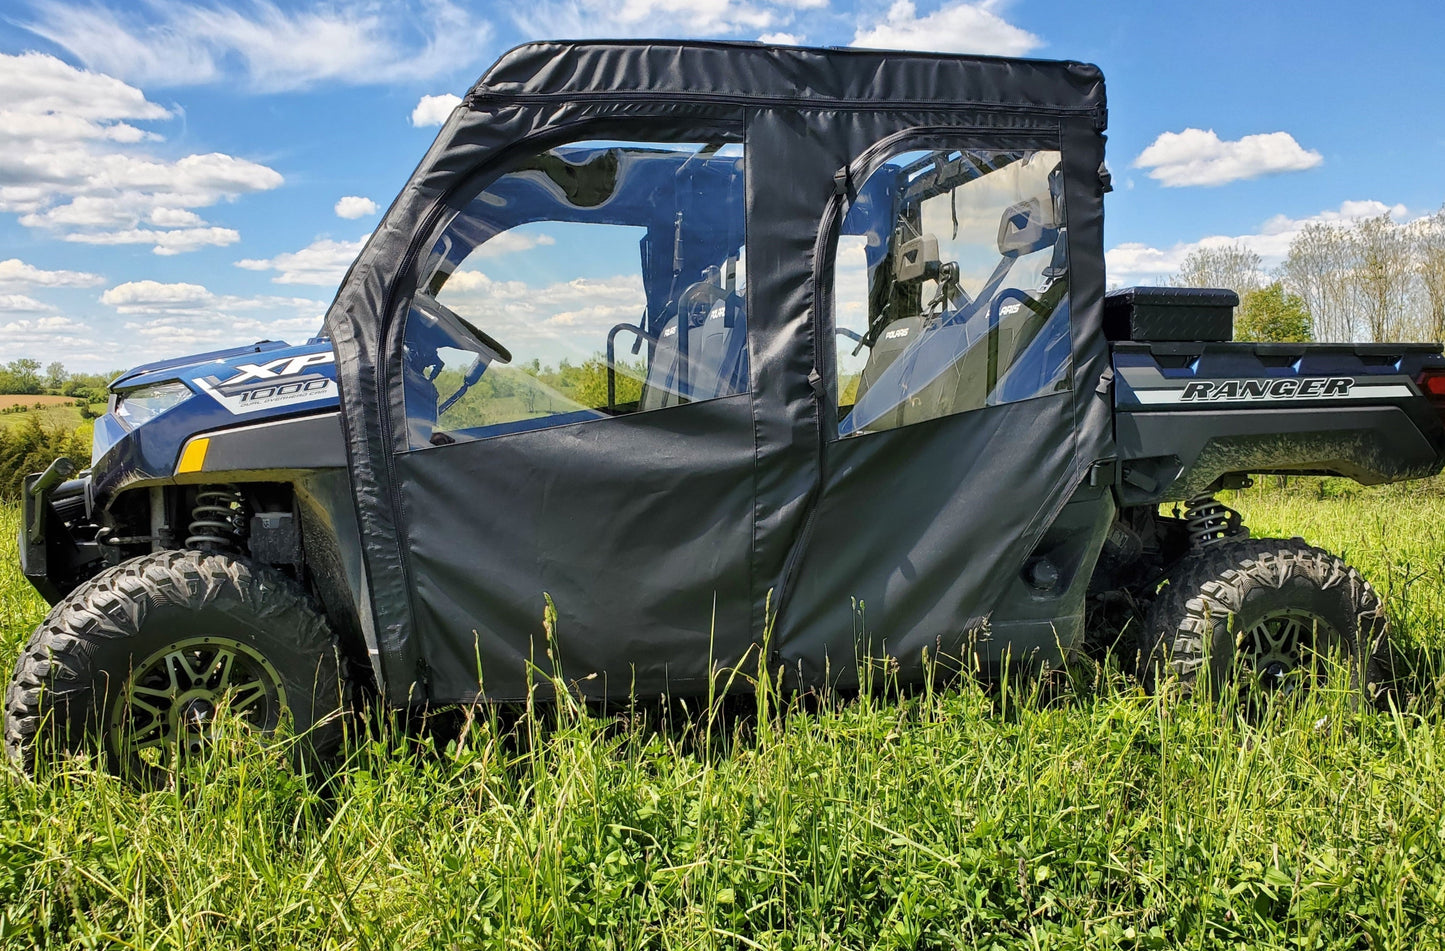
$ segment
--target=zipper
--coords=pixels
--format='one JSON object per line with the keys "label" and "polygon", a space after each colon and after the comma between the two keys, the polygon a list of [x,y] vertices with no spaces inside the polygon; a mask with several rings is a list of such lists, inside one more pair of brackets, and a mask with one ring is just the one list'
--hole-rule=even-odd
{"label": "zipper", "polygon": [[563,93],[520,92],[516,93],[474,90],[462,101],[471,110],[483,104],[548,104],[582,102],[673,102],[716,105],[838,109],[869,112],[910,110],[956,112],[979,112],[1010,115],[1021,114],[1061,117],[1087,116],[1095,119],[1096,125],[1106,120],[1106,106],[1076,107],[1041,107],[1016,104],[965,100],[949,101],[914,99],[891,99],[867,100],[820,96],[788,97],[709,93],[637,90],[587,91]]}

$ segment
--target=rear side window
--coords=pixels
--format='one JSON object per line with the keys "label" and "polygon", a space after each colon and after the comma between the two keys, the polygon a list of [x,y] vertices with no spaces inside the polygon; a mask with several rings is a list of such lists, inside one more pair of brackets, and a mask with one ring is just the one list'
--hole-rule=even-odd
{"label": "rear side window", "polygon": [[840,436],[859,435],[1068,389],[1070,376],[1067,235],[1059,152],[1055,151],[914,150],[896,154],[871,173],[844,214],[834,260],[833,297],[836,338],[835,384]]}
{"label": "rear side window", "polygon": [[746,392],[749,383],[746,338],[742,146],[719,141],[688,144],[580,142],[543,151],[492,182],[452,215],[425,260],[405,325],[403,372],[409,448],[422,448],[664,408]]}

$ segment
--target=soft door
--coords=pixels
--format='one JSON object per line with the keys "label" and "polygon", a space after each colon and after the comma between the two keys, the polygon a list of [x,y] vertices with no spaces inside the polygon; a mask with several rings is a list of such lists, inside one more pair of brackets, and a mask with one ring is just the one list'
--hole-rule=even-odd
{"label": "soft door", "polygon": [[[432,700],[521,697],[531,664],[595,696],[654,695],[663,689],[700,689],[713,660],[725,661],[747,644],[754,459],[747,333],[743,155],[740,142],[718,138],[687,142],[576,141],[530,151],[454,202],[429,241],[407,307],[400,373],[391,399],[406,421],[393,457],[414,624]],[[544,636],[544,592],[556,604],[556,630]]]}

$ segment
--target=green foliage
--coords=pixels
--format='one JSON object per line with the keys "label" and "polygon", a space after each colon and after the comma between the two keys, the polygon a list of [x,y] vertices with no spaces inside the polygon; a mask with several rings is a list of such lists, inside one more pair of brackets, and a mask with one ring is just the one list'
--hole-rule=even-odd
{"label": "green foliage", "polygon": [[[1152,700],[1107,669],[1079,675],[1050,693],[963,686],[900,698],[883,693],[777,711],[766,703],[741,713],[705,703],[666,722],[640,709],[604,716],[573,703],[528,705],[516,722],[483,711],[435,749],[382,719],[356,731],[329,782],[304,782],[284,767],[285,753],[227,735],[177,789],[140,794],[77,760],[34,782],[0,772],[0,944],[10,947],[933,949],[978,948],[1439,948],[1445,916],[1445,719],[1436,693],[1405,697],[1400,712],[1369,713],[1344,692],[1323,692],[1255,727],[1211,707]],[[1344,554],[1381,588],[1417,681],[1436,688],[1445,676],[1445,496],[1427,487],[1375,490],[1300,478],[1285,489],[1254,489],[1232,497],[1259,534],[1299,534]],[[17,575],[15,507],[0,508],[0,664],[6,668],[46,608]]]}
{"label": "green foliage", "polygon": [[1240,306],[1235,317],[1235,339],[1243,341],[1270,342],[1307,342],[1311,340],[1311,316],[1301,296],[1286,292],[1282,284],[1276,281],[1263,288],[1250,291],[1242,295]]}
{"label": "green foliage", "polygon": [[44,382],[40,375],[40,362],[27,358],[20,358],[9,362],[0,368],[0,394],[14,394],[25,395],[40,394],[44,392]]}
{"label": "green foliage", "polygon": [[105,403],[108,398],[108,381],[119,374],[114,372],[107,375],[72,373],[66,373],[58,392],[62,395],[72,396],[84,399],[91,403]]}
{"label": "green foliage", "polygon": [[26,416],[16,427],[0,428],[0,499],[13,500],[19,497],[25,475],[42,471],[57,458],[69,457],[79,469],[88,465],[90,454],[89,436],[81,431],[69,428],[46,426],[37,415]]}
{"label": "green foliage", "polygon": [[[108,382],[118,375],[120,371],[112,371],[108,374],[73,373],[66,370],[62,363],[55,361],[46,366],[42,376],[40,361],[29,358],[20,358],[0,366],[0,395],[61,395],[74,397],[85,404],[105,404],[108,399]],[[92,418],[94,414],[83,413],[81,418]]]}
{"label": "green foliage", "polygon": [[[493,364],[445,415],[442,421],[443,428],[460,429],[584,410],[607,408],[607,365],[604,356],[594,355],[578,366],[564,359],[555,369],[536,360],[516,366]],[[618,407],[637,402],[640,398],[645,367],[642,362],[630,363],[620,360],[614,377],[615,401]],[[448,369],[439,375],[435,386],[444,399],[462,383],[462,372]]]}

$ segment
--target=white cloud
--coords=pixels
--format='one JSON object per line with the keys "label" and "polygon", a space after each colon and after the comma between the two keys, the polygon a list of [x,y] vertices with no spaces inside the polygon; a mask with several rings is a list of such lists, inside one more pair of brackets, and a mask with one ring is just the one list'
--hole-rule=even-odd
{"label": "white cloud", "polygon": [[88,328],[71,318],[60,316],[43,316],[32,319],[20,319],[0,324],[0,361],[6,361],[23,356],[42,356],[47,360],[67,356],[71,353],[81,352],[92,343],[86,336]]}
{"label": "white cloud", "polygon": [[[222,153],[190,154],[177,159],[159,159],[136,148],[161,137],[121,120],[152,121],[170,117],[169,111],[147,100],[140,90],[111,77],[74,68],[51,56],[31,53],[15,56],[0,54],[0,87],[8,95],[0,109],[0,211],[19,215],[20,224],[71,241],[95,244],[150,244],[158,254],[174,254],[205,246],[231,244],[239,237],[233,229],[212,226],[192,210],[230,201],[247,194],[277,188],[284,182],[280,173],[256,162]],[[43,77],[49,87],[38,85],[36,77]]]}
{"label": "white cloud", "polygon": [[66,270],[49,270],[41,269],[15,258],[0,261],[0,288],[37,287],[82,287],[93,286],[103,282],[103,277],[92,273]]}
{"label": "white cloud", "polygon": [[39,313],[53,311],[53,307],[26,295],[18,294],[0,294],[0,312],[7,313]]}
{"label": "white cloud", "polygon": [[461,97],[448,93],[436,95],[423,95],[410,115],[411,124],[415,127],[437,126],[443,124],[456,106],[462,102]]}
{"label": "white cloud", "polygon": [[164,228],[176,228],[199,227],[204,225],[204,221],[200,216],[189,210],[177,208],[157,207],[151,210],[146,219],[149,224]]}
{"label": "white cloud", "polygon": [[344,219],[354,219],[377,213],[378,208],[377,204],[372,199],[359,196],[344,196],[335,203],[334,210],[336,215]]}
{"label": "white cloud", "polygon": [[272,283],[333,287],[337,286],[369,237],[369,233],[354,241],[339,241],[328,238],[319,239],[299,251],[283,253],[268,259],[244,259],[236,262],[236,266],[249,270],[279,272],[272,279]]}
{"label": "white cloud", "polygon": [[493,258],[535,248],[555,245],[555,238],[544,233],[536,233],[525,227],[502,232],[491,238],[473,251],[470,260],[486,258]]}
{"label": "white cloud", "polygon": [[0,57],[0,87],[5,88],[5,114],[36,116],[56,114],[103,122],[122,119],[153,120],[169,118],[169,110],[147,100],[141,90],[110,76],[75,68],[52,56],[36,52],[28,52],[19,55]]}
{"label": "white cloud", "polygon": [[800,35],[787,32],[773,32],[761,34],[758,39],[759,42],[771,45],[800,45],[803,39]]}
{"label": "white cloud", "polygon": [[1134,160],[1133,167],[1149,169],[1148,175],[1168,187],[1197,186],[1214,186],[1276,173],[1305,170],[1318,166],[1323,160],[1319,152],[1305,149],[1287,132],[1248,135],[1236,140],[1221,140],[1213,130],[1187,128],[1180,133],[1164,132]]}
{"label": "white cloud", "polygon": [[566,356],[584,359],[601,349],[609,329],[623,321],[635,322],[646,301],[640,276],[627,274],[600,279],[582,278],[538,286],[523,281],[494,279],[483,272],[468,268],[454,273],[439,295],[439,300],[497,337],[523,361],[537,355],[548,363]]}
{"label": "white cloud", "polygon": [[[235,266],[248,270],[277,272],[271,279],[275,284],[304,285],[334,288],[338,285],[370,236],[369,232],[354,241],[320,238],[298,251],[281,253],[270,258],[237,260]],[[472,258],[479,260],[556,244],[550,235],[514,230],[496,236],[474,251]],[[458,272],[451,280],[463,280],[463,272]]]}
{"label": "white cloud", "polygon": [[1219,248],[1242,245],[1260,255],[1266,269],[1278,265],[1288,256],[1289,246],[1306,225],[1313,223],[1346,225],[1363,218],[1374,217],[1388,213],[1399,220],[1409,214],[1403,205],[1389,205],[1373,200],[1344,201],[1338,209],[1325,210],[1315,215],[1296,219],[1278,214],[1264,221],[1255,233],[1236,235],[1211,235],[1192,242],[1181,242],[1164,249],[1134,242],[1121,244],[1106,251],[1106,276],[1110,286],[1160,282],[1177,272],[1190,253],[1199,248]]}
{"label": "white cloud", "polygon": [[212,299],[213,295],[204,286],[188,283],[162,283],[151,280],[142,280],[123,283],[107,290],[100,297],[101,303],[116,307],[121,313],[144,312],[156,308],[171,308],[179,306],[189,306]]}
{"label": "white cloud", "polygon": [[103,245],[149,244],[155,254],[166,256],[192,251],[209,246],[225,246],[236,243],[239,239],[239,233],[233,229],[214,227],[202,227],[171,230],[167,231],[144,228],[135,228],[106,232],[91,232],[66,234],[64,239],[70,242]]}
{"label": "white cloud", "polygon": [[34,18],[22,26],[64,48],[87,65],[131,81],[164,87],[229,81],[239,72],[252,88],[264,91],[296,90],[327,82],[374,84],[429,78],[467,68],[488,56],[491,26],[449,0],[414,0],[406,3],[318,2],[284,6],[267,0],[190,2],[155,0],[133,5],[110,2],[71,3],[58,0],[38,0]]}
{"label": "white cloud", "polygon": [[851,46],[884,49],[931,50],[946,52],[1017,56],[1025,55],[1044,45],[1041,38],[1009,23],[998,12],[1006,5],[998,0],[945,3],[930,13],[920,16],[913,0],[895,0],[882,21],[870,27],[859,27]]}
{"label": "white cloud", "polygon": [[320,327],[326,303],[308,298],[273,296],[243,296],[215,294],[203,285],[142,280],[123,283],[104,291],[99,300],[121,316],[131,318],[120,325],[126,342],[122,351],[129,359],[140,359],[161,344],[174,352],[246,344],[262,338],[295,340],[309,337]]}

